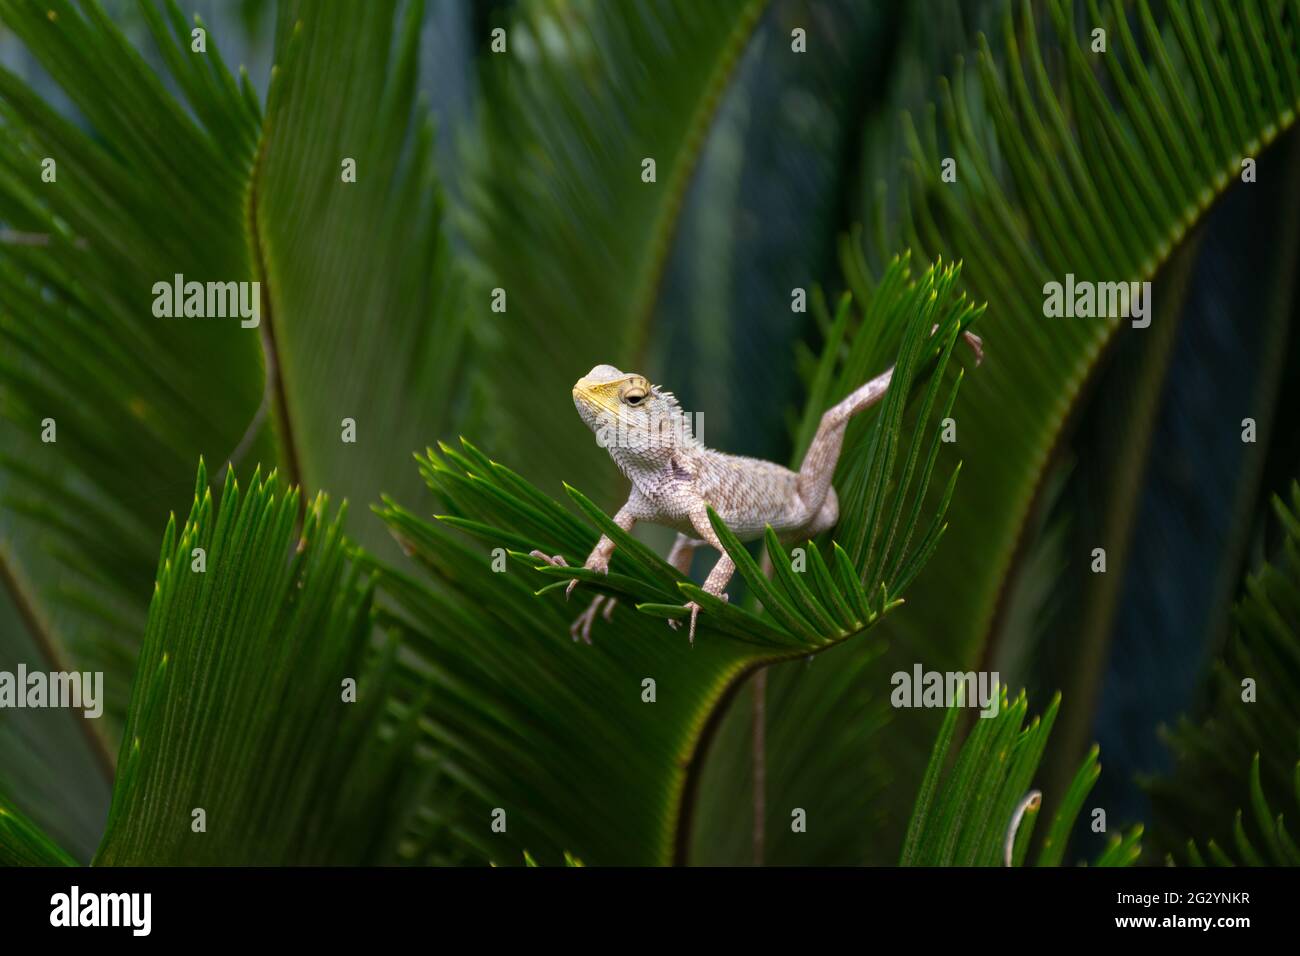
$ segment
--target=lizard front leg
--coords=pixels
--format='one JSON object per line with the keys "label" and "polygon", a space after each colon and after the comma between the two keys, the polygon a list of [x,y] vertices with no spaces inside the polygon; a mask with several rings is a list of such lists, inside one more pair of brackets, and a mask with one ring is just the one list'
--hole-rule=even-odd
{"label": "lizard front leg", "polygon": [[[569,629],[574,641],[581,639],[591,644],[591,628],[597,613],[604,607],[604,618],[609,621],[618,599],[598,593],[585,611],[577,617]],[[603,534],[584,563],[585,569],[607,574],[609,563],[616,546],[612,539]],[[623,531],[630,531],[637,521],[630,499],[617,513],[613,520]],[[562,555],[549,556],[538,550],[534,550],[529,554],[555,566],[568,566]],[[565,593],[567,599],[579,582],[578,578],[573,578],[567,587]]]}
{"label": "lizard front leg", "polygon": [[[691,522],[697,533],[703,541],[718,550],[720,557],[708,575],[703,587],[706,592],[724,600],[728,599],[725,590],[735,570],[735,564],[720,542],[709,521],[707,513],[707,503],[700,499],[690,512]],[[696,601],[690,601],[685,606],[690,612],[689,640],[693,645],[698,615],[702,608]],[[676,628],[679,623],[675,620],[669,620],[670,626]]]}

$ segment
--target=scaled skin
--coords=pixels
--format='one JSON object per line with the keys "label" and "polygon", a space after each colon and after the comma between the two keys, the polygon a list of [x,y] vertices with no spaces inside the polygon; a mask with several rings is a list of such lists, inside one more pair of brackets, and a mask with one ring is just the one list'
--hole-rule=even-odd
{"label": "scaled skin", "polygon": [[[667,561],[687,575],[695,548],[707,543],[721,554],[702,588],[726,601],[725,589],[736,567],[714,533],[705,510],[710,506],[743,542],[761,536],[769,524],[783,543],[807,539],[834,526],[838,519],[838,499],[831,485],[849,419],[883,398],[892,377],[892,368],[862,386],[824,414],[798,472],[771,462],[712,451],[692,435],[689,418],[673,396],[639,374],[624,372],[610,365],[598,365],[573,386],[573,399],[580,415],[632,484],[628,500],[613,518],[620,528],[629,531],[639,520],[667,526],[679,531]],[[599,594],[571,628],[571,634],[590,643],[591,626],[603,603],[607,620],[617,601]],[[583,566],[606,574],[615,544],[603,535]],[[693,643],[700,605],[690,601],[690,639]],[[556,566],[565,566],[564,558],[535,551],[531,554]],[[982,355],[980,339],[965,332],[978,360]],[[572,580],[566,594],[579,582]]]}

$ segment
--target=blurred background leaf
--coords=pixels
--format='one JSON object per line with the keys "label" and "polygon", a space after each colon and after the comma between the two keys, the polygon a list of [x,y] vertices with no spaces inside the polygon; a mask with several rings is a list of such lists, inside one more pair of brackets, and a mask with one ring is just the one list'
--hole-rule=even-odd
{"label": "blurred background leaf", "polygon": [[[481,270],[473,307],[496,344],[486,371],[495,446],[514,467],[526,467],[545,488],[575,474],[590,477],[590,490],[603,507],[613,505],[615,475],[576,418],[557,418],[543,396],[568,396],[574,382],[597,363],[637,370],[645,360],[666,261],[677,231],[685,198],[723,98],[741,65],[767,3],[762,0],[668,1],[649,5],[540,0],[518,6],[509,25],[509,55],[486,55],[481,72],[483,94],[469,146],[471,178],[462,225]],[[495,289],[504,292],[504,313],[491,310]],[[654,182],[643,181],[646,160],[654,162]],[[651,70],[651,64],[672,64],[668,70]]]}

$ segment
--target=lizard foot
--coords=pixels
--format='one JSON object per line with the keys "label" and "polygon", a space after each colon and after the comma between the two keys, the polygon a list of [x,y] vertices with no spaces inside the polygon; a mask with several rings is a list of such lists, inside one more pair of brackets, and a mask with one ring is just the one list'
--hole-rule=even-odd
{"label": "lizard foot", "polygon": [[[568,567],[566,559],[561,555],[550,556],[539,550],[535,549],[529,552],[529,556],[537,558],[554,567]],[[578,583],[578,579],[574,578],[570,582],[565,591],[566,602]]]}
{"label": "lizard foot", "polygon": [[[685,604],[684,608],[690,611],[689,638],[689,643],[693,645],[695,635],[697,618],[702,608],[698,603],[692,601]],[[680,626],[680,622],[676,619],[669,618],[668,625],[675,630]],[[725,593],[719,596],[724,602],[729,600],[729,596]]]}
{"label": "lizard foot", "polygon": [[606,621],[610,621],[618,599],[602,594],[598,594],[587,608],[573,623],[570,627],[570,634],[575,642],[581,639],[587,644],[591,644],[591,629],[598,612],[604,607],[602,616]]}
{"label": "lizard foot", "polygon": [[[575,641],[581,639],[591,645],[591,628],[597,613],[604,604],[603,616],[606,621],[610,621],[618,599],[604,595],[597,595],[589,606],[573,623],[570,628],[570,634]],[[561,555],[550,556],[539,550],[534,549],[529,556],[541,560],[554,567],[568,567],[566,559]],[[589,561],[587,568],[607,572],[607,563],[596,563]],[[566,601],[580,580],[575,577],[569,583],[565,591]]]}
{"label": "lizard foot", "polygon": [[[975,357],[975,363],[977,367],[982,363],[984,356],[982,339],[977,335],[969,331],[963,331],[962,335],[967,344],[973,352]],[[939,326],[936,324],[932,326],[931,337],[936,332]]]}

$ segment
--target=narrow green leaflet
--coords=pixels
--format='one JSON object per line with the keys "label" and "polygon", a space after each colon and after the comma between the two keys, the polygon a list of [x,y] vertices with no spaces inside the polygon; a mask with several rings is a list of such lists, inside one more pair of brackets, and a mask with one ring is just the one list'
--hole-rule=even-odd
{"label": "narrow green leaflet", "polygon": [[0,866],[76,866],[76,860],[37,828],[33,823],[13,807],[0,800]]}

